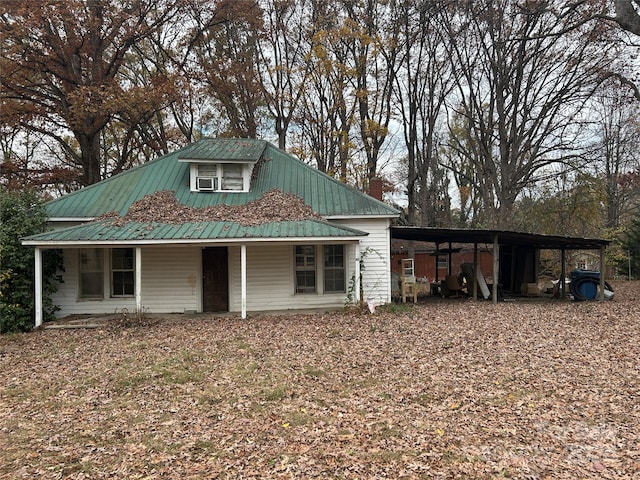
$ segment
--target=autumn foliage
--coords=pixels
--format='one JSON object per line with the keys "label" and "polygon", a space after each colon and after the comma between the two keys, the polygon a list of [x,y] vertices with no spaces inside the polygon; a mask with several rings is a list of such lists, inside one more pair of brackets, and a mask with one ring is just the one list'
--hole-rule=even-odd
{"label": "autumn foliage", "polygon": [[30,335],[0,336],[0,448],[0,479],[104,478],[191,479],[279,478],[412,479],[429,478],[634,479],[640,469],[638,401],[640,349],[640,284],[617,282],[614,302],[531,302],[499,303],[437,300],[417,307],[378,309],[375,314],[333,313],[252,315],[246,322],[232,316],[147,315],[145,322],[122,324],[122,314],[104,317],[96,329],[43,330]]}

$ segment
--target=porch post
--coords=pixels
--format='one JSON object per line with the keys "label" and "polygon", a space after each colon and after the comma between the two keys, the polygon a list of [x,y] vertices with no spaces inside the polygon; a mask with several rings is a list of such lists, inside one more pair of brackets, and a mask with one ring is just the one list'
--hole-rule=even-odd
{"label": "porch post", "polygon": [[36,328],[41,326],[43,322],[42,294],[43,290],[42,285],[43,280],[42,275],[42,252],[40,248],[36,246],[35,251],[35,293],[35,326]]}
{"label": "porch post", "polygon": [[360,273],[361,275],[360,268],[360,244],[359,242],[355,244],[355,264],[354,268],[355,282],[354,288],[355,286],[354,299],[357,305],[360,301]]}
{"label": "porch post", "polygon": [[242,244],[241,247],[241,318],[246,320],[247,308],[247,294],[246,267],[246,244]]}
{"label": "porch post", "polygon": [[495,304],[497,303],[498,289],[499,267],[499,248],[498,235],[496,234],[494,238],[493,249],[493,280],[492,291],[493,303]]}
{"label": "porch post", "polygon": [[135,247],[135,288],[136,310],[138,314],[142,313],[142,268],[141,247]]}

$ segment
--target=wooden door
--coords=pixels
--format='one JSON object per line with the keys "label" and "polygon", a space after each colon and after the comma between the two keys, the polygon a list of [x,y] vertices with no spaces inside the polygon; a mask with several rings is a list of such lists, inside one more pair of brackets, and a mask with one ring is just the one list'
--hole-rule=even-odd
{"label": "wooden door", "polygon": [[203,249],[202,254],[203,286],[203,311],[208,312],[215,312],[228,311],[229,307],[228,298],[229,291],[228,278],[228,254],[227,247],[211,247]]}

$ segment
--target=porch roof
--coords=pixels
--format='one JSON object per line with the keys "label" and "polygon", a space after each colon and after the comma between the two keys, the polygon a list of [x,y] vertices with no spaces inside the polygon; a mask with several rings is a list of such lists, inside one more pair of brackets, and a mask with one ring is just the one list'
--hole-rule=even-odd
{"label": "porch roof", "polygon": [[22,241],[23,245],[40,246],[69,246],[83,244],[99,245],[120,244],[148,244],[226,242],[243,242],[296,240],[356,240],[369,234],[366,232],[316,219],[299,221],[287,221],[266,223],[254,226],[247,226],[234,222],[223,221],[215,222],[189,222],[181,224],[169,224],[157,222],[129,222],[121,226],[115,225],[109,220],[97,221],[71,227],[46,232],[26,237]]}

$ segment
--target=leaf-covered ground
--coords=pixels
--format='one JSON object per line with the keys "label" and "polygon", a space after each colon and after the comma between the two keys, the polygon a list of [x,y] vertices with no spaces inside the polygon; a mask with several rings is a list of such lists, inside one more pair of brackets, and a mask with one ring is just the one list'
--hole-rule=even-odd
{"label": "leaf-covered ground", "polygon": [[614,302],[522,302],[493,304],[462,299],[436,302],[368,315],[343,312],[312,315],[258,315],[248,319],[175,316],[128,328],[117,326],[88,330],[50,330],[0,337],[0,478],[96,478],[161,479],[210,478],[418,478],[633,479],[640,473],[640,283],[617,283]]}

